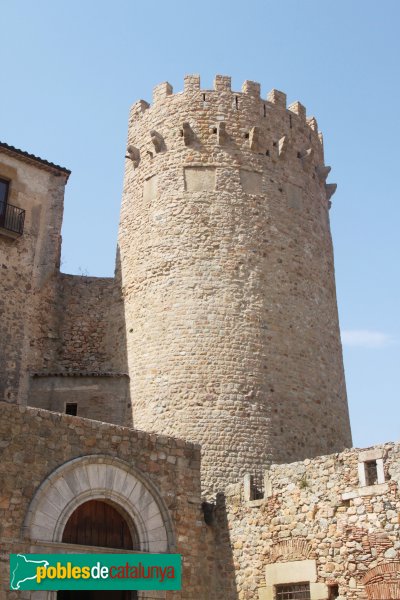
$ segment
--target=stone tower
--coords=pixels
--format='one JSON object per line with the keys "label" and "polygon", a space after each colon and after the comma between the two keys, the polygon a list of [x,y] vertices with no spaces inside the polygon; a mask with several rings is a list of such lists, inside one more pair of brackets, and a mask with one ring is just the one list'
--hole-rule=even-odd
{"label": "stone tower", "polygon": [[306,118],[306,110],[298,101],[286,108],[286,94],[273,89],[263,101],[259,84],[246,80],[240,94],[231,90],[230,77],[216,76],[213,90],[201,90],[199,76],[187,76],[183,93],[174,94],[168,82],[155,87],[152,107],[143,100],[133,105],[130,115],[127,158],[119,236],[120,259],[127,334],[127,345],[134,427],[195,441],[202,445],[203,494],[210,495],[247,472],[254,472],[270,463],[289,462],[340,450],[351,445],[351,438],[338,321],[332,248],[328,211],[335,184],[325,184],[330,168],[324,165],[322,141],[315,118]]}

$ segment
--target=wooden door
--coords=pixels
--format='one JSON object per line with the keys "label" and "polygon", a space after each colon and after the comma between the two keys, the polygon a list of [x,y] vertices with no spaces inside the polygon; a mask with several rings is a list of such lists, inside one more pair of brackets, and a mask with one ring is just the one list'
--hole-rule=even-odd
{"label": "wooden door", "polygon": [[132,538],[131,532],[123,516],[111,505],[105,502],[98,500],[92,500],[84,503],[78,507],[68,520],[64,530],[62,540],[64,543],[88,545],[89,546],[108,547],[128,550],[139,549],[138,539],[134,532],[135,541]]}

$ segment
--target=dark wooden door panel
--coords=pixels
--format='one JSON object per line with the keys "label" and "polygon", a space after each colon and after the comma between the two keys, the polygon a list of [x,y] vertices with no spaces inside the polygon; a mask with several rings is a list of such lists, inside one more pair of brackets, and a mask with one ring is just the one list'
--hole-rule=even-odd
{"label": "dark wooden door panel", "polygon": [[78,544],[131,550],[138,549],[138,539],[132,539],[130,530],[123,516],[111,505],[105,502],[97,500],[91,500],[80,505],[70,517],[65,527],[62,539],[64,543]]}

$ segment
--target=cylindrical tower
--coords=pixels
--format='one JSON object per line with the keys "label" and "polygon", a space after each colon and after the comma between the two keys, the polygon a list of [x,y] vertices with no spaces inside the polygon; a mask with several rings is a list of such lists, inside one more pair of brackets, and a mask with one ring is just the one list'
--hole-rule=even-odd
{"label": "cylindrical tower", "polygon": [[241,93],[231,91],[230,77],[216,76],[214,90],[201,90],[199,76],[187,76],[183,93],[173,94],[168,82],[156,87],[152,107],[142,100],[132,107],[129,126],[128,148],[119,239],[134,427],[196,441],[202,445],[203,494],[208,495],[237,480],[243,473],[258,470],[272,462],[288,462],[341,450],[351,442],[335,290],[333,258],[328,212],[329,200],[336,186],[325,182],[330,168],[324,166],[322,141],[314,118],[306,118],[305,108],[297,102],[286,108],[286,95],[273,89],[263,101],[258,83],[245,81]]}

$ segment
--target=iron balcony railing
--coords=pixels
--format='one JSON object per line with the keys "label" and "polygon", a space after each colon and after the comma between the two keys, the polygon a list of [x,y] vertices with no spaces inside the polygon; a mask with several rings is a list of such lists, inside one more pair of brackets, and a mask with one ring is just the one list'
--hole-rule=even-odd
{"label": "iron balcony railing", "polygon": [[25,210],[7,203],[3,201],[0,201],[0,227],[13,233],[17,235],[22,235],[24,226]]}

